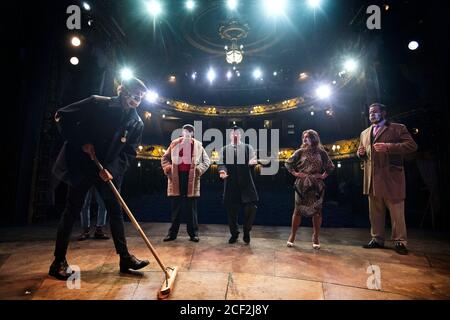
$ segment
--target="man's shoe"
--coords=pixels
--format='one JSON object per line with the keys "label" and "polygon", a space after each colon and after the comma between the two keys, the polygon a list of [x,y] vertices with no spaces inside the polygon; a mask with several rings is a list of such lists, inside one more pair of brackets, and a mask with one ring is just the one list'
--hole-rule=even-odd
{"label": "man's shoe", "polygon": [[199,241],[199,237],[197,236],[193,236],[195,237],[190,237],[190,241],[198,243]]}
{"label": "man's shoe", "polygon": [[248,233],[244,233],[243,239],[246,244],[249,244],[251,240],[250,238],[250,234]]}
{"label": "man's shoe", "polygon": [[178,237],[175,236],[167,235],[163,240],[164,242],[173,241]]}
{"label": "man's shoe", "polygon": [[102,227],[97,227],[95,233],[94,232],[94,237],[95,239],[106,240],[111,238],[103,231]]}
{"label": "man's shoe", "polygon": [[395,245],[395,250],[398,254],[403,255],[408,255],[408,251],[406,247],[403,243],[397,242]]}
{"label": "man's shoe", "polygon": [[130,255],[125,257],[121,256],[120,259],[120,272],[123,273],[129,273],[129,269],[135,270],[139,270],[149,265],[149,261],[147,260],[140,260],[135,257],[136,256]]}
{"label": "man's shoe", "polygon": [[237,242],[238,239],[238,235],[233,236],[235,235],[232,236],[230,237],[228,242],[229,244],[233,244]]}
{"label": "man's shoe", "polygon": [[368,249],[384,249],[384,245],[382,245],[378,243],[373,239],[368,243],[368,244],[363,246],[363,248]]}
{"label": "man's shoe", "polygon": [[83,241],[89,239],[90,237],[89,229],[85,229],[87,230],[84,230],[82,234],[79,236],[78,241]]}
{"label": "man's shoe", "polygon": [[60,261],[54,260],[49,269],[49,275],[56,278],[56,279],[66,281],[72,274],[73,273],[68,271],[69,266],[65,258],[64,260]]}

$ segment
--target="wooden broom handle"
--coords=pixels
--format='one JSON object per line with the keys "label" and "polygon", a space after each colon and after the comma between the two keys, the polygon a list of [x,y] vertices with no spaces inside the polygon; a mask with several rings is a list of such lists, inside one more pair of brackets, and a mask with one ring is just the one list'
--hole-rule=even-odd
{"label": "wooden broom handle", "polygon": [[[127,205],[120,194],[112,181],[106,181],[110,187],[116,198],[131,221],[134,226],[140,234],[146,244],[150,250],[157,261],[159,265],[164,272],[167,278],[170,277],[167,270],[166,266],[162,262],[153,246],[135,218],[134,217]],[[104,170],[104,168],[98,160],[94,154],[93,160],[97,166],[100,171]]]}

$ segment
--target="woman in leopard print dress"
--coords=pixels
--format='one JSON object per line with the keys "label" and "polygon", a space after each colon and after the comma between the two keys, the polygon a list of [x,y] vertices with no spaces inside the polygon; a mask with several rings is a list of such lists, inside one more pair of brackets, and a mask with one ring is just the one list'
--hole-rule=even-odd
{"label": "woman in leopard print dress", "polygon": [[322,207],[325,191],[325,185],[324,181],[335,168],[333,163],[321,144],[319,136],[317,132],[313,130],[308,130],[302,133],[302,146],[286,161],[285,165],[289,172],[297,178],[294,186],[295,192],[295,207],[292,219],[292,227],[291,234],[287,243],[288,247],[292,247],[296,238],[296,234],[301,222],[301,217],[312,217],[313,221],[313,248],[320,249],[319,235],[322,219]]}

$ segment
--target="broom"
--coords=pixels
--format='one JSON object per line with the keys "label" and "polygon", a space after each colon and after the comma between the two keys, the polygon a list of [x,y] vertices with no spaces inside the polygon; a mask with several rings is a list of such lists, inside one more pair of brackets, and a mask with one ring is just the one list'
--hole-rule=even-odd
{"label": "broom", "polygon": [[[174,284],[176,276],[178,271],[178,267],[166,267],[161,260],[153,246],[136,220],[128,207],[120,194],[112,181],[107,182],[110,187],[116,198],[131,221],[134,226],[140,234],[149,249],[163,271],[165,275],[165,279],[158,294],[158,299],[164,299],[168,297],[173,289]],[[93,160],[101,172],[104,169],[94,154]]]}

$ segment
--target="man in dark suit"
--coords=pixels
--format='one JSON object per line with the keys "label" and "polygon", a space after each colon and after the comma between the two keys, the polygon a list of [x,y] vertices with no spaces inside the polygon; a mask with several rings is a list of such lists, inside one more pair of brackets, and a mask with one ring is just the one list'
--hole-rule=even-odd
{"label": "man in dark suit", "polygon": [[256,153],[251,145],[246,144],[241,141],[243,130],[235,125],[230,132],[230,137],[231,143],[223,148],[220,153],[220,162],[219,170],[220,178],[224,180],[224,192],[223,199],[227,212],[229,225],[231,236],[229,240],[230,244],[236,243],[239,235],[238,226],[238,213],[242,207],[244,210],[244,222],[243,227],[244,235],[243,239],[246,244],[250,244],[250,233],[257,210],[258,194],[253,179],[251,170],[253,166],[257,164],[257,160]]}
{"label": "man in dark suit", "polygon": [[[118,90],[119,96],[111,97],[93,96],[58,110],[55,116],[56,123],[65,141],[54,166],[53,171],[56,177],[68,185],[68,191],[66,205],[59,224],[54,254],[55,258],[49,270],[49,275],[64,281],[70,277],[66,255],[74,222],[80,212],[87,192],[92,186],[96,187],[104,201],[107,210],[110,216],[110,227],[116,251],[120,256],[120,272],[129,272],[129,269],[137,270],[147,266],[150,262],[139,260],[129,253],[126,242],[122,212],[120,206],[106,182],[112,179],[119,190],[126,170],[129,166],[130,160],[136,156],[136,149],[141,139],[143,128],[143,123],[136,111],[147,89],[143,82],[135,78],[122,82]],[[93,160],[95,155],[105,168],[99,173]]]}
{"label": "man in dark suit", "polygon": [[404,125],[390,122],[386,119],[387,111],[384,105],[376,103],[370,106],[369,115],[372,125],[361,133],[360,144],[357,154],[364,162],[364,182],[363,193],[369,197],[369,213],[371,225],[371,232],[372,240],[363,248],[370,249],[383,248],[385,239],[385,219],[386,209],[390,211],[392,230],[392,239],[395,244],[395,249],[397,253],[404,255],[408,254],[407,246],[407,234],[404,211],[404,201],[406,197],[405,175],[403,164],[403,157],[407,154],[417,151],[417,145]]}

